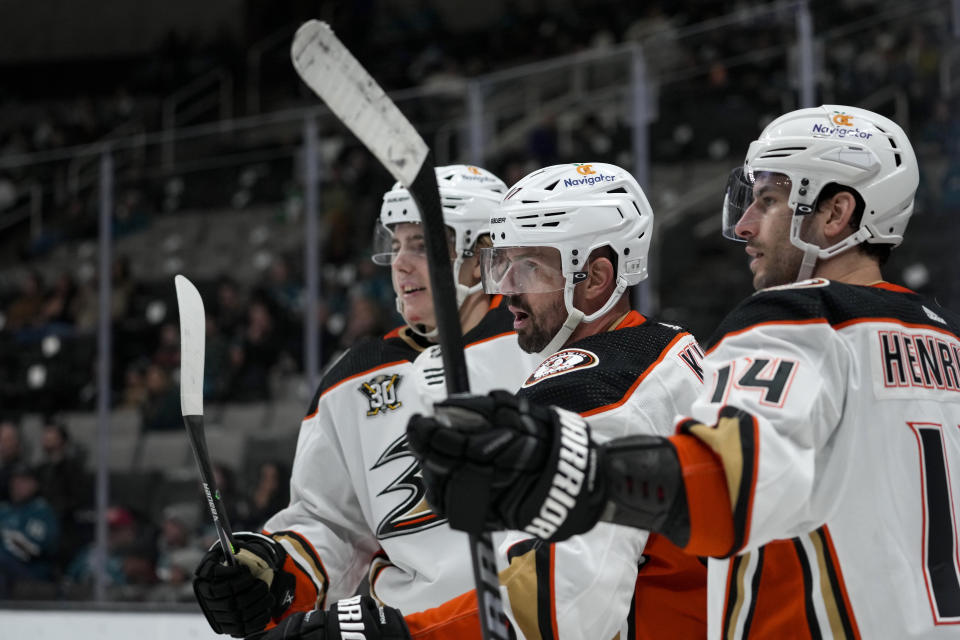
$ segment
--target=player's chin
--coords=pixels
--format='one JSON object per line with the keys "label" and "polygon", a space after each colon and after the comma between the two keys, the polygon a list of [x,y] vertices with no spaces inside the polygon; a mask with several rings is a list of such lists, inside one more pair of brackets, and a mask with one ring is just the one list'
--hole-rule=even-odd
{"label": "player's chin", "polygon": [[537,331],[529,325],[517,330],[518,345],[525,353],[536,353],[542,351],[546,346],[549,341],[541,332]]}

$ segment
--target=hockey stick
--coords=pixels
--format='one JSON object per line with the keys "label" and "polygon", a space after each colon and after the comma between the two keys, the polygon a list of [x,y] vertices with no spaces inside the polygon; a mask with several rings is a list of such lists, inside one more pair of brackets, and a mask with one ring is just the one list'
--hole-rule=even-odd
{"label": "hockey stick", "polygon": [[205,353],[205,337],[206,321],[202,298],[194,285],[185,276],[177,275],[175,281],[181,328],[181,358],[180,381],[181,410],[192,449],[200,472],[201,482],[218,536],[228,562],[233,566],[235,562],[236,547],[224,504],[214,478],[204,435],[203,414],[203,377]]}
{"label": "hockey stick", "polygon": [[[415,129],[364,68],[339,40],[326,23],[312,20],[303,24],[295,34],[291,50],[293,64],[301,78],[327,105],[394,177],[407,188],[420,210],[426,246],[430,279],[448,393],[464,393],[470,391],[463,349],[463,341],[445,229],[432,156],[427,146]],[[470,545],[483,637],[488,640],[507,640],[507,635],[491,539],[489,535],[471,536]]]}

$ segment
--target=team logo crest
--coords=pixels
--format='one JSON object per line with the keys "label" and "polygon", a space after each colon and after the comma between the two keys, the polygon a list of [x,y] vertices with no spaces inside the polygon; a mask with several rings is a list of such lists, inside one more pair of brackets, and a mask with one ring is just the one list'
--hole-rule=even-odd
{"label": "team logo crest", "polygon": [[599,361],[598,357],[592,352],[584,349],[572,348],[560,351],[546,359],[531,375],[523,384],[523,388],[529,387],[545,379],[580,369],[595,367]]}
{"label": "team logo crest", "polygon": [[420,464],[409,448],[405,434],[388,446],[370,470],[380,468],[393,461],[401,461],[405,463],[403,471],[385,488],[377,496],[396,493],[405,496],[400,504],[391,510],[389,514],[380,521],[377,527],[377,537],[383,539],[419,531],[436,526],[446,521],[433,511],[427,502]]}
{"label": "team logo crest", "polygon": [[366,413],[368,417],[382,414],[399,408],[402,404],[398,397],[398,387],[402,377],[398,374],[381,374],[368,381],[362,383],[358,389],[368,399],[369,407]]}

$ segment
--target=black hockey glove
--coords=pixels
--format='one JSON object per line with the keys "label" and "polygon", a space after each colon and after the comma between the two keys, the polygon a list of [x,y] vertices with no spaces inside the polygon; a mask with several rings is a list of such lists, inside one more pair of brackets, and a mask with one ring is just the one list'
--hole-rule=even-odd
{"label": "black hockey glove", "polygon": [[412,416],[407,429],[409,445],[421,460],[428,501],[439,514],[448,518],[451,527],[474,533],[486,530],[519,529],[545,540],[556,541],[590,530],[598,520],[604,504],[603,478],[598,475],[597,446],[590,440],[590,428],[579,415],[557,408],[538,406],[504,391],[494,391],[486,396],[452,397],[435,405],[436,417]]}
{"label": "black hockey glove", "polygon": [[279,618],[294,600],[295,577],[282,569],[287,556],[282,546],[267,536],[249,532],[239,532],[234,535],[238,549],[236,566],[227,564],[219,542],[215,543],[202,559],[196,570],[193,585],[197,600],[214,632],[241,638],[263,629],[272,618]]}
{"label": "black hockey glove", "polygon": [[411,637],[401,612],[395,608],[379,606],[370,596],[357,596],[337,602],[327,611],[317,610],[292,614],[271,630],[254,635],[249,640],[410,640]]}

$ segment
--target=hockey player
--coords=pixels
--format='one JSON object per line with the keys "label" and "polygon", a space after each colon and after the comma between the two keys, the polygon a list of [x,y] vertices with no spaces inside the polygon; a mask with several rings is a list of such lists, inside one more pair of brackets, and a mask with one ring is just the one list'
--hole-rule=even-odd
{"label": "hockey player", "polygon": [[733,177],[724,202],[725,233],[744,241],[758,292],[743,302],[721,323],[706,354],[704,391],[671,438],[635,437],[601,444],[586,437],[590,427],[576,416],[494,400],[451,402],[438,415],[497,416],[492,434],[464,428],[443,433],[444,440],[457,439],[465,458],[476,460],[475,444],[497,442],[483,451],[484,462],[450,473],[451,456],[438,453],[431,442],[441,435],[414,422],[409,436],[433,473],[427,486],[451,502],[466,481],[450,482],[448,477],[480,469],[499,483],[487,502],[486,528],[528,528],[551,540],[588,530],[599,520],[657,531],[692,553],[709,556],[709,638],[953,638],[960,632],[960,559],[957,535],[960,487],[960,317],[905,288],[882,281],[881,267],[890,249],[900,244],[912,210],[919,175],[913,149],[902,129],[887,118],[859,108],[829,105],[791,112],[772,122],[750,146],[742,171]]}
{"label": "hockey player", "polygon": [[[625,170],[607,163],[556,165],[531,173],[511,188],[491,224],[494,247],[481,250],[485,292],[506,294],[521,348],[546,358],[517,392],[521,403],[554,404],[585,418],[597,434],[607,439],[635,433],[670,435],[673,417],[692,402],[701,388],[700,350],[692,335],[675,326],[662,324],[631,310],[626,290],[647,277],[647,255],[652,235],[653,213],[637,181]],[[535,531],[511,533],[500,548],[508,566],[500,574],[508,613],[518,637],[528,640],[554,638],[605,640],[613,638],[697,638],[706,634],[706,567],[697,559],[684,553],[662,536],[605,525],[557,545],[539,545]],[[446,501],[435,504],[455,526],[479,513],[476,502],[450,492]],[[443,434],[436,434],[436,446],[442,449]]]}
{"label": "hockey player", "polygon": [[[357,344],[326,372],[302,425],[292,471],[290,505],[266,521],[263,533],[237,533],[239,565],[226,566],[219,544],[212,548],[197,569],[194,586],[199,601],[214,631],[241,637],[261,630],[297,612],[312,611],[353,595],[366,575],[373,599],[419,617],[410,629],[417,638],[469,638],[479,634],[467,536],[452,529],[426,505],[419,465],[406,445],[405,427],[409,417],[445,396],[439,350],[431,347],[436,330],[424,241],[418,210],[408,192],[397,184],[384,197],[380,218],[383,233],[373,260],[390,266],[399,310],[407,324],[382,338]],[[445,219],[449,231],[469,375],[474,388],[518,387],[538,361],[518,348],[511,315],[499,297],[482,293],[476,247],[489,243],[489,219],[506,189],[502,181],[482,168],[455,165],[436,169]],[[304,623],[301,615],[291,625]]]}

